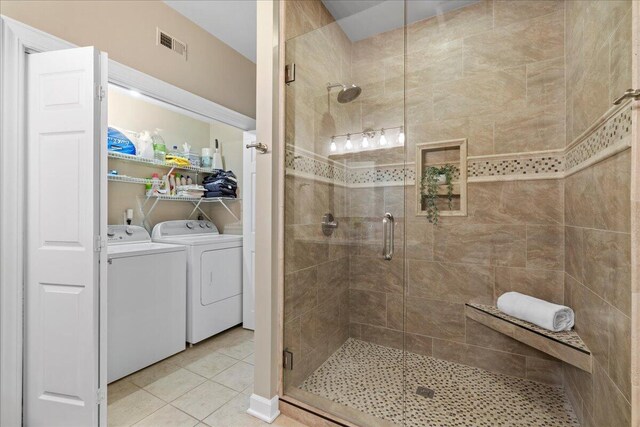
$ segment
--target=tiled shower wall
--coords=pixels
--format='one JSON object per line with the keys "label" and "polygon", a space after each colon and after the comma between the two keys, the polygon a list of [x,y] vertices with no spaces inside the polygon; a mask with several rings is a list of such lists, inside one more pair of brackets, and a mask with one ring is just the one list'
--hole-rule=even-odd
{"label": "tiled shower wall", "polygon": [[[565,300],[576,312],[576,329],[594,355],[594,369],[591,375],[567,365],[564,366],[565,384],[577,415],[583,425],[631,426],[631,318],[630,189],[630,149],[566,178],[565,184]],[[568,143],[583,132],[611,107],[611,101],[631,86],[631,1],[626,1],[567,2],[567,115]]]}
{"label": "tiled shower wall", "polygon": [[[295,385],[317,366],[345,339],[347,324],[350,336],[393,347],[401,347],[405,330],[407,350],[516,376],[556,384],[564,382],[581,421],[596,420],[595,425],[629,425],[629,318],[627,289],[628,245],[628,153],[622,153],[564,179],[469,182],[467,218],[442,217],[437,228],[415,214],[415,185],[348,187],[312,177],[286,176],[285,345],[297,351],[298,366],[288,378]],[[318,1],[289,1],[287,62],[296,62],[296,82],[287,87],[286,143],[326,157],[330,135],[405,124],[407,133],[406,159],[402,152],[376,159],[373,152],[336,160],[366,162],[372,169],[386,163],[413,162],[416,143],[468,137],[470,156],[510,154],[563,149],[608,110],[611,99],[631,83],[630,79],[630,1],[487,1],[408,26],[406,64],[403,58],[403,30],[396,30],[351,44]],[[585,374],[464,317],[464,302],[493,303],[502,292],[515,290],[576,308],[579,331],[596,356],[594,375]],[[397,216],[396,257],[390,262],[381,260],[381,218],[387,210]],[[336,104],[334,94],[327,105],[325,82],[355,82],[364,88],[359,100],[345,105]],[[320,235],[319,222],[323,213],[332,211],[340,222],[337,234],[330,238]],[[597,398],[604,393],[612,399]]]}
{"label": "tiled shower wall", "polygon": [[[349,189],[349,213],[356,244],[352,251],[350,283],[351,336],[389,346],[402,347],[404,328],[408,350],[516,376],[552,383],[562,382],[560,362],[464,317],[464,302],[492,304],[503,291],[516,290],[559,303],[563,303],[563,182],[559,179],[470,183],[468,189],[468,217],[441,217],[437,228],[415,213],[415,185]],[[393,30],[353,44],[353,71],[356,82],[363,85],[362,126],[387,127],[403,122],[402,73],[406,71],[407,162],[414,162],[415,144],[467,137],[470,156],[561,149],[565,146],[564,9],[563,1],[483,1],[407,27],[407,70],[403,69],[403,29]],[[397,236],[406,228],[406,253],[401,249],[402,239],[398,238],[397,256],[391,263],[380,259],[382,214],[388,211],[400,218]],[[406,254],[407,288],[403,303],[403,258]]]}
{"label": "tiled shower wall", "polygon": [[[324,362],[348,337],[349,312],[348,307],[348,281],[349,261],[348,250],[340,236],[345,226],[341,226],[332,237],[323,236],[320,224],[323,213],[332,212],[341,222],[346,212],[346,195],[344,188],[316,179],[287,176],[285,183],[285,265],[284,346],[294,353],[294,370],[286,371],[285,384],[298,384]],[[286,142],[311,152],[323,149],[316,142],[329,132],[334,132],[343,125],[343,110],[334,102],[329,113],[325,83],[339,81],[349,76],[351,49],[350,42],[320,1],[287,1],[286,26],[287,30],[286,61],[296,63],[297,81],[286,89]]]}

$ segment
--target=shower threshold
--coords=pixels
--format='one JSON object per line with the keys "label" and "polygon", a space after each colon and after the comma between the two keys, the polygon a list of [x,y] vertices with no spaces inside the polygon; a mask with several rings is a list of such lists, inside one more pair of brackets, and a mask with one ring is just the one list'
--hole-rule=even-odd
{"label": "shower threshold", "polygon": [[399,350],[349,338],[332,356],[299,386],[301,390],[398,425],[427,427],[434,426],[494,426],[498,425],[519,426],[580,426],[577,418],[561,387],[495,373],[481,369]]}

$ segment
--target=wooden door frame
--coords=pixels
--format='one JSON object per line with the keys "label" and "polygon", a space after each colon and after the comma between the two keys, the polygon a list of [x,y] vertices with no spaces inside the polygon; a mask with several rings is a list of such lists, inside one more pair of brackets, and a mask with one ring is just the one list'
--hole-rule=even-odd
{"label": "wooden door frame", "polygon": [[257,155],[256,168],[257,181],[255,190],[256,220],[255,300],[260,302],[255,309],[255,353],[260,356],[256,357],[254,373],[254,392],[251,397],[248,413],[270,424],[279,414],[278,404],[281,393],[282,365],[282,338],[283,328],[282,317],[284,270],[284,204],[284,56],[283,31],[281,21],[284,5],[281,0],[262,0],[257,3],[257,68],[256,99],[257,141],[268,145],[268,153]]}
{"label": "wooden door frame", "polygon": [[[23,329],[24,237],[24,217],[26,210],[24,191],[26,164],[25,59],[27,54],[74,48],[78,46],[0,14],[0,101],[0,234],[0,396],[0,425],[22,425]],[[114,61],[109,59],[108,82],[127,88],[135,88],[139,93],[243,130],[251,130],[257,127],[254,119]]]}

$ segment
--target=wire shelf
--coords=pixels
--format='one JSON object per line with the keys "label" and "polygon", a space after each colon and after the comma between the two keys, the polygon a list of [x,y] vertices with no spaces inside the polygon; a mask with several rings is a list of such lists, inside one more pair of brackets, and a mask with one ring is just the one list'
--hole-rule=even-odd
{"label": "wire shelf", "polygon": [[132,177],[128,176],[114,175],[108,175],[108,181],[116,182],[120,182],[134,184],[140,184],[144,185],[152,183],[150,179]]}
{"label": "wire shelf", "polygon": [[157,199],[163,201],[178,201],[199,202],[203,203],[220,202],[228,202],[239,201],[239,198],[228,198],[220,197],[210,198],[200,197],[173,196],[163,195],[156,196],[147,196],[152,199]]}
{"label": "wire shelf", "polygon": [[179,166],[171,163],[163,162],[153,159],[148,159],[140,157],[133,155],[125,154],[109,151],[108,156],[109,158],[142,164],[149,166],[163,167],[168,168],[175,168],[175,169],[191,171],[201,173],[213,173],[214,169],[210,168],[205,168],[193,166]]}

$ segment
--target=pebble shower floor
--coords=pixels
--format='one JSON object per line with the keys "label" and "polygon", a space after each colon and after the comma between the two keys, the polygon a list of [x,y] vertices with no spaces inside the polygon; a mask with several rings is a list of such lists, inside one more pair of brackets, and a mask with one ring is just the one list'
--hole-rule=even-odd
{"label": "pebble shower floor", "polygon": [[[554,386],[491,372],[481,369],[407,352],[404,362],[406,370],[403,376],[403,351],[350,338],[320,367],[304,381],[300,388],[311,393],[400,425],[415,426],[576,426],[580,425],[561,386]],[[434,390],[433,399],[415,393],[419,386]],[[406,381],[406,394],[402,394],[404,381]]]}

